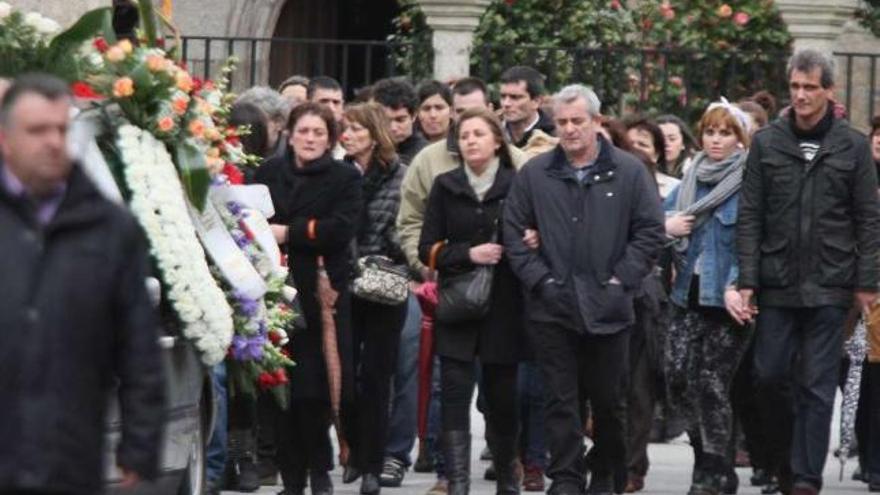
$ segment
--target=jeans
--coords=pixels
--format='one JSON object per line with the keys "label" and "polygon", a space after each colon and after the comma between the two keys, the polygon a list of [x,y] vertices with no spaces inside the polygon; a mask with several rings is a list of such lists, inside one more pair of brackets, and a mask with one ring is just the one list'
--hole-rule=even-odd
{"label": "jeans", "polygon": [[546,399],[545,416],[545,433],[551,459],[546,472],[553,481],[549,493],[583,492],[585,483],[582,399],[589,399],[594,417],[596,458],[592,475],[599,479],[613,476],[615,480],[626,475],[626,450],[624,430],[625,410],[623,406],[625,375],[628,369],[629,329],[610,335],[580,335],[562,326],[548,323],[533,323],[530,327],[545,388]]}
{"label": "jeans", "polygon": [[410,454],[414,446],[417,432],[418,374],[418,364],[421,327],[421,309],[415,296],[411,293],[409,297],[407,313],[400,340],[400,344],[393,386],[388,436],[385,448],[385,457],[393,457],[408,467],[412,462]]}
{"label": "jeans", "polygon": [[227,404],[227,379],[225,362],[221,362],[214,367],[212,374],[212,379],[216,401],[216,417],[211,439],[206,448],[206,477],[208,481],[215,481],[221,479],[224,473],[227,454],[227,425],[228,421]]}
{"label": "jeans", "polygon": [[433,462],[434,468],[438,479],[445,479],[445,461],[439,439],[441,432],[442,415],[440,393],[441,395],[441,366],[439,357],[433,356],[434,362],[432,372],[432,377],[430,401],[428,415],[428,423],[426,440],[427,444],[426,449],[430,458]]}
{"label": "jeans", "polygon": [[[826,306],[813,308],[796,308],[762,307],[758,317],[758,328],[755,344],[755,366],[762,413],[768,432],[774,432],[766,439],[775,469],[779,469],[785,460],[779,457],[784,452],[787,438],[791,438],[791,450],[790,461],[795,483],[806,482],[821,490],[823,471],[829,446],[830,428],[843,340],[843,327],[848,309],[841,307]],[[779,397],[780,392],[788,389],[789,379],[793,379],[793,410],[779,406],[785,399]],[[796,359],[798,363],[797,371],[792,371]]]}
{"label": "jeans", "polygon": [[523,459],[523,464],[530,467],[537,467],[544,471],[547,463],[547,451],[544,436],[544,416],[545,402],[543,382],[540,375],[540,369],[535,361],[527,361],[520,364],[519,368],[518,387],[517,393],[520,399],[520,418],[521,428],[520,447]]}

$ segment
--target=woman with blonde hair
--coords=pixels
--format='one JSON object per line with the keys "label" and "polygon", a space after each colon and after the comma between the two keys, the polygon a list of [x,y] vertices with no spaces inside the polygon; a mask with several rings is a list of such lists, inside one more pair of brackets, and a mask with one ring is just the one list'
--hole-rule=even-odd
{"label": "woman with blonde hair", "polygon": [[688,431],[695,458],[690,495],[717,495],[733,471],[728,451],[732,429],[731,383],[749,342],[750,330],[745,324],[752,319],[752,309],[744,306],[735,285],[738,273],[735,239],[737,207],[749,139],[749,117],[740,109],[724,100],[709,106],[698,126],[703,151],[696,154],[681,183],[665,200],[667,234],[672,237],[676,271],[671,297],[673,312],[665,349],[666,374],[669,397],[688,417]]}
{"label": "woman with blonde hair", "polygon": [[[349,484],[362,475],[360,493],[366,495],[378,494],[380,490],[379,476],[383,468],[385,440],[387,436],[391,378],[396,364],[401,332],[407,312],[406,297],[400,302],[377,302],[376,298],[355,291],[352,296],[353,363],[355,371],[355,400],[352,410],[344,414],[346,435],[351,447],[351,455],[342,480]],[[362,174],[362,196],[364,205],[356,227],[355,241],[352,247],[356,258],[379,257],[405,275],[405,258],[398,239],[395,222],[399,208],[401,183],[406,168],[398,159],[390,132],[390,124],[382,107],[374,102],[348,106],[344,112],[341,140],[346,152],[345,160]]]}

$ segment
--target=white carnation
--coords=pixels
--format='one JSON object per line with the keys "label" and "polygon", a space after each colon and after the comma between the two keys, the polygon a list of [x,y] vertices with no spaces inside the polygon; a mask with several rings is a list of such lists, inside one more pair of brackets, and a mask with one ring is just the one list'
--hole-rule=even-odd
{"label": "white carnation", "polygon": [[10,15],[12,11],[12,7],[6,2],[0,2],[0,19],[4,19]]}

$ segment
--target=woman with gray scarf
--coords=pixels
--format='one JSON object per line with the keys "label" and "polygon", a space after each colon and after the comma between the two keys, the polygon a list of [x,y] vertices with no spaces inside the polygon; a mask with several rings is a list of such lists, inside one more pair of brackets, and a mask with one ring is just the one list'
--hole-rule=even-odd
{"label": "woman with gray scarf", "polygon": [[732,430],[731,383],[749,341],[750,329],[743,324],[751,318],[751,310],[744,307],[733,284],[738,274],[735,241],[737,206],[748,142],[748,117],[739,109],[722,100],[709,106],[698,126],[703,150],[695,156],[681,183],[665,200],[667,234],[672,238],[676,275],[671,295],[673,312],[664,350],[669,398],[688,417],[688,432],[695,456],[695,461],[690,495],[716,495],[730,483],[728,477],[735,476],[728,450]]}

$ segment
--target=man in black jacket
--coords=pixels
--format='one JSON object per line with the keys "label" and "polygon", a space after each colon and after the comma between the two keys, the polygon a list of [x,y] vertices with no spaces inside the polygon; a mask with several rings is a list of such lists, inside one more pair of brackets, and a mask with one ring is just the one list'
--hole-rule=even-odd
{"label": "man in black jacket", "polygon": [[[880,206],[877,193],[877,176],[867,139],[844,120],[835,117],[831,98],[834,71],[830,59],[816,51],[806,50],[795,54],[788,63],[788,75],[792,106],[788,114],[755,134],[746,165],[738,213],[737,244],[739,259],[739,288],[745,315],[757,312],[749,303],[757,293],[758,314],[754,364],[767,422],[768,439],[783,490],[802,495],[818,493],[822,485],[822,473],[829,443],[829,431],[842,346],[844,319],[854,300],[865,309],[875,300],[879,278],[878,251],[880,240]],[[800,364],[794,378],[794,419],[792,427],[791,412],[779,406],[778,391],[784,389],[797,358]],[[792,481],[783,451],[790,438]]]}
{"label": "man in black jacket", "polygon": [[404,165],[409,165],[417,153],[429,143],[414,127],[418,102],[415,90],[409,82],[402,78],[387,78],[376,82],[372,88],[372,100],[381,104],[389,120],[389,129],[399,158]]}
{"label": "man in black jacket", "polygon": [[544,76],[534,68],[527,66],[515,66],[505,70],[500,79],[500,100],[505,129],[511,142],[520,149],[525,148],[535,131],[540,131],[549,136],[555,135],[555,126],[552,119],[540,109],[545,95]]}
{"label": "man in black jacket", "polygon": [[[554,150],[535,157],[519,172],[509,193],[505,213],[505,242],[511,265],[528,292],[526,312],[547,394],[545,432],[551,459],[546,473],[553,481],[549,494],[574,495],[584,491],[582,399],[589,398],[593,410],[597,456],[590,488],[590,493],[612,493],[612,475],[625,478],[624,416],[621,410],[623,381],[627,360],[628,329],[634,322],[633,295],[652,268],[664,240],[663,215],[657,188],[648,170],[635,157],[619,149],[598,135],[600,102],[593,91],[579,84],[565,87],[553,97],[554,118],[560,143]],[[540,245],[537,250],[530,249],[523,240],[527,229],[539,231]]]}
{"label": "man in black jacket", "polygon": [[0,493],[35,493],[92,494],[102,492],[103,442],[108,399],[116,384],[123,423],[116,459],[123,474],[123,487],[157,475],[164,402],[164,386],[158,344],[157,321],[145,287],[147,259],[146,243],[136,221],[123,209],[103,198],[82,171],[68,156],[65,145],[71,99],[65,82],[43,75],[27,75],[16,80],[0,102],[0,254],[0,426]]}

